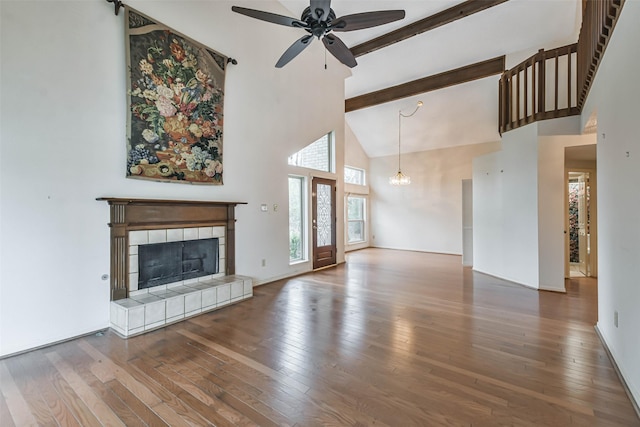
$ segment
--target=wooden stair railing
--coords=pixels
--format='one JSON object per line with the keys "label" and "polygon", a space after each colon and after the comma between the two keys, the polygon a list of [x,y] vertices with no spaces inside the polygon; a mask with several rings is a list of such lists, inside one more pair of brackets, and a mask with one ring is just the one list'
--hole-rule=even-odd
{"label": "wooden stair railing", "polygon": [[563,117],[580,114],[585,102],[598,67],[619,16],[625,0],[586,0],[584,3],[582,24],[577,43],[546,51],[541,50],[512,69],[504,72],[499,83],[499,130],[501,134],[536,121]]}
{"label": "wooden stair railing", "polygon": [[536,121],[575,115],[580,113],[577,102],[577,76],[576,72],[577,56],[577,43],[546,51],[541,50],[512,69],[504,72],[499,82],[499,127],[500,133],[506,132]]}
{"label": "wooden stair railing", "polygon": [[578,44],[578,86],[579,90],[578,105],[581,110],[585,102],[598,67],[605,50],[607,44],[611,36],[625,0],[587,0],[584,5],[582,24],[579,35]]}

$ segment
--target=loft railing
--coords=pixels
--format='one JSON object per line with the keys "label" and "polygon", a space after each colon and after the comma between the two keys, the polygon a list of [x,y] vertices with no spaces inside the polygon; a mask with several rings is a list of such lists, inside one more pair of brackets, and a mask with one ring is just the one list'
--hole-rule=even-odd
{"label": "loft railing", "polygon": [[579,91],[578,106],[582,108],[589,92],[592,82],[605,49],[621,11],[623,5],[625,0],[587,0],[584,5],[582,25],[580,30],[578,44],[578,85]]}
{"label": "loft railing", "polygon": [[499,132],[502,133],[536,121],[563,117],[580,114],[606,46],[619,16],[625,0],[585,0],[582,23],[578,43],[547,51],[541,50],[512,69],[504,72],[499,82]]}
{"label": "loft railing", "polygon": [[576,64],[577,66],[577,43],[546,51],[541,50],[512,69],[504,72],[499,82],[499,124],[501,133],[517,128],[536,121],[575,115],[580,113],[578,106]]}

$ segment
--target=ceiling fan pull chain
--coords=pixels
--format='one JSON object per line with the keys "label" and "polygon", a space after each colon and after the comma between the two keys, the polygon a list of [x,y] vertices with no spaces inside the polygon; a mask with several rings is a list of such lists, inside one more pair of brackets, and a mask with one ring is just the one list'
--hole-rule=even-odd
{"label": "ceiling fan pull chain", "polygon": [[327,70],[327,50],[325,45],[324,59],[324,63],[325,61],[324,66],[325,70]]}

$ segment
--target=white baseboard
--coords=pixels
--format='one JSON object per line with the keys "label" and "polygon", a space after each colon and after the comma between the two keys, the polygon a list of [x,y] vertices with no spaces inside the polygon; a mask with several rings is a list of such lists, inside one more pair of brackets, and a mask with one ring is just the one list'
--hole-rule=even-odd
{"label": "white baseboard", "polygon": [[629,398],[638,418],[640,418],[640,406],[635,398],[620,369],[603,335],[600,331],[597,325],[595,325],[594,328],[598,337],[602,344],[609,359],[610,360],[617,375],[620,380],[624,390]]}

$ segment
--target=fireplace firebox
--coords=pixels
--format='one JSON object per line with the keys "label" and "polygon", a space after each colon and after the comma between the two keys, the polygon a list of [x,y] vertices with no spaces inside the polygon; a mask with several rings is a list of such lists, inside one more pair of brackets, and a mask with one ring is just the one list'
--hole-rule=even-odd
{"label": "fireplace firebox", "polygon": [[147,288],[215,274],[219,272],[218,257],[218,238],[140,245],[138,251],[138,289]]}

